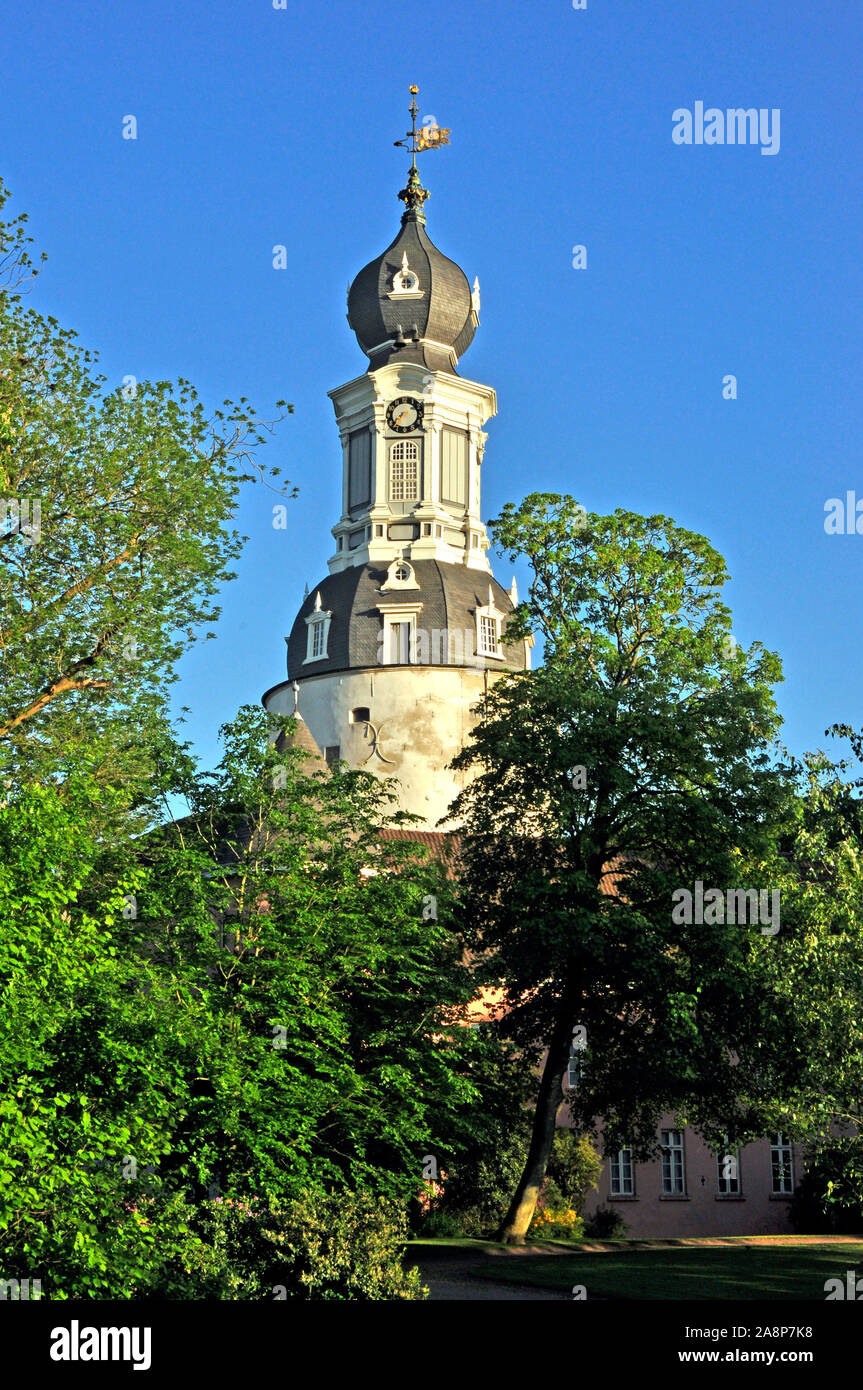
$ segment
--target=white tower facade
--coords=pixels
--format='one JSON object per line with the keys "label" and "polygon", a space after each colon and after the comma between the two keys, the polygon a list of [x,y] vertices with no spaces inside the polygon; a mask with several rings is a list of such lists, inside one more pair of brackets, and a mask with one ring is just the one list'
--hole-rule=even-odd
{"label": "white tower facade", "polygon": [[[498,409],[493,388],[461,377],[456,369],[479,324],[480,286],[434,247],[425,230],[424,200],[414,157],[406,187],[399,195],[406,205],[395,241],[360,272],[348,290],[348,319],[368,360],[367,372],[330,392],[342,445],[342,500],[327,577],[307,594],[288,637],[288,679],[265,692],[264,705],[275,714],[299,712],[329,762],[341,761],[397,782],[400,808],[420,816],[423,829],[434,830],[465,781],[449,764],[466,743],[488,684],[503,672],[529,666],[528,642],[507,642],[504,627],[518,597],[495,581],[488,558],[489,543],[481,517],[481,481],[487,422]],[[414,154],[419,147],[414,102]]]}

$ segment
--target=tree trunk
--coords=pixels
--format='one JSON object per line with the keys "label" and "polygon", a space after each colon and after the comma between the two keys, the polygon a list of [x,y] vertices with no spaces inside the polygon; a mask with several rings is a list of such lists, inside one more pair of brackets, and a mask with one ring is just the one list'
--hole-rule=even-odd
{"label": "tree trunk", "polygon": [[572,1029],[570,1010],[565,1003],[556,1022],[542,1074],[533,1124],[530,1146],[522,1175],[505,1218],[496,1234],[496,1239],[515,1245],[524,1245],[527,1231],[533,1216],[544,1178],[555,1132],[557,1111],[563,1100],[561,1080],[569,1059]]}

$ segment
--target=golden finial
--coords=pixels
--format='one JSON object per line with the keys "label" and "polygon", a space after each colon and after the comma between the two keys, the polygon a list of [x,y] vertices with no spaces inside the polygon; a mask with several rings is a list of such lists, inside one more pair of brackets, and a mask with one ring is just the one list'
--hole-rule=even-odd
{"label": "golden finial", "polygon": [[449,143],[450,129],[439,127],[434,116],[426,116],[419,131],[416,122],[418,108],[416,100],[419,88],[412,84],[409,89],[412,97],[409,109],[412,119],[412,126],[403,139],[394,142],[394,146],[402,146],[410,151],[412,159],[407,186],[397,194],[406,204],[405,218],[410,214],[424,222],[423,205],[429,194],[420,181],[416,164],[416,154],[440,147]]}

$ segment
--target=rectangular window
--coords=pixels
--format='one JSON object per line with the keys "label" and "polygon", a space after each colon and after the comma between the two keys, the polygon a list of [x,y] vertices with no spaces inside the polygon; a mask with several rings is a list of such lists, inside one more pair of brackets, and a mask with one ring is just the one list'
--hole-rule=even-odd
{"label": "rectangular window", "polygon": [[610,1189],[611,1195],[622,1196],[629,1196],[634,1195],[634,1181],[631,1148],[625,1147],[616,1152],[611,1158],[610,1169]]}
{"label": "rectangular window", "polygon": [[413,441],[397,441],[390,446],[390,498],[392,503],[415,503],[419,498],[419,444]]}
{"label": "rectangular window", "polygon": [[389,661],[393,664],[410,664],[410,636],[411,624],[407,622],[393,622],[390,626],[390,650]]}
{"label": "rectangular window", "polygon": [[670,1130],[661,1130],[662,1174],[662,1195],[685,1195],[685,1183],[683,1131]]}
{"label": "rectangular window", "polygon": [[460,508],[464,508],[467,500],[468,453],[469,442],[467,435],[459,431],[445,428],[441,430],[440,443],[440,498],[443,503]]}
{"label": "rectangular window", "polygon": [[717,1187],[720,1195],[739,1195],[741,1191],[739,1157],[739,1149],[727,1148],[717,1156]]}
{"label": "rectangular window", "polygon": [[371,435],[367,429],[350,435],[349,442],[349,451],[348,506],[351,511],[357,510],[371,502]]}
{"label": "rectangular window", "polygon": [[323,657],[325,650],[325,630],[326,624],[320,620],[313,625],[312,652],[312,659],[317,659]]}
{"label": "rectangular window", "polygon": [[771,1181],[772,1193],[777,1195],[792,1194],[794,1185],[793,1180],[793,1152],[791,1144],[787,1137],[781,1133],[775,1133],[771,1138]]}
{"label": "rectangular window", "polygon": [[331,767],[339,761],[340,757],[340,745],[324,747],[324,754],[327,765]]}
{"label": "rectangular window", "polygon": [[479,645],[480,654],[491,655],[498,655],[498,620],[482,614],[479,621]]}

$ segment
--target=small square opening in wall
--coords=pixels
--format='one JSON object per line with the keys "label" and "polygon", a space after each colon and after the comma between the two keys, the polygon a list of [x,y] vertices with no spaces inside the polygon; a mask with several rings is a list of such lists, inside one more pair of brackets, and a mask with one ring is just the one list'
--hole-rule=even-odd
{"label": "small square opening in wall", "polygon": [[376,537],[382,537],[384,533],[384,528],[382,524],[375,524],[375,533]]}
{"label": "small square opening in wall", "polygon": [[424,536],[431,536],[431,523],[423,523],[423,528],[422,528]]}
{"label": "small square opening in wall", "polygon": [[367,707],[357,707],[349,711],[349,724],[357,724],[368,723],[370,720],[370,709]]}

